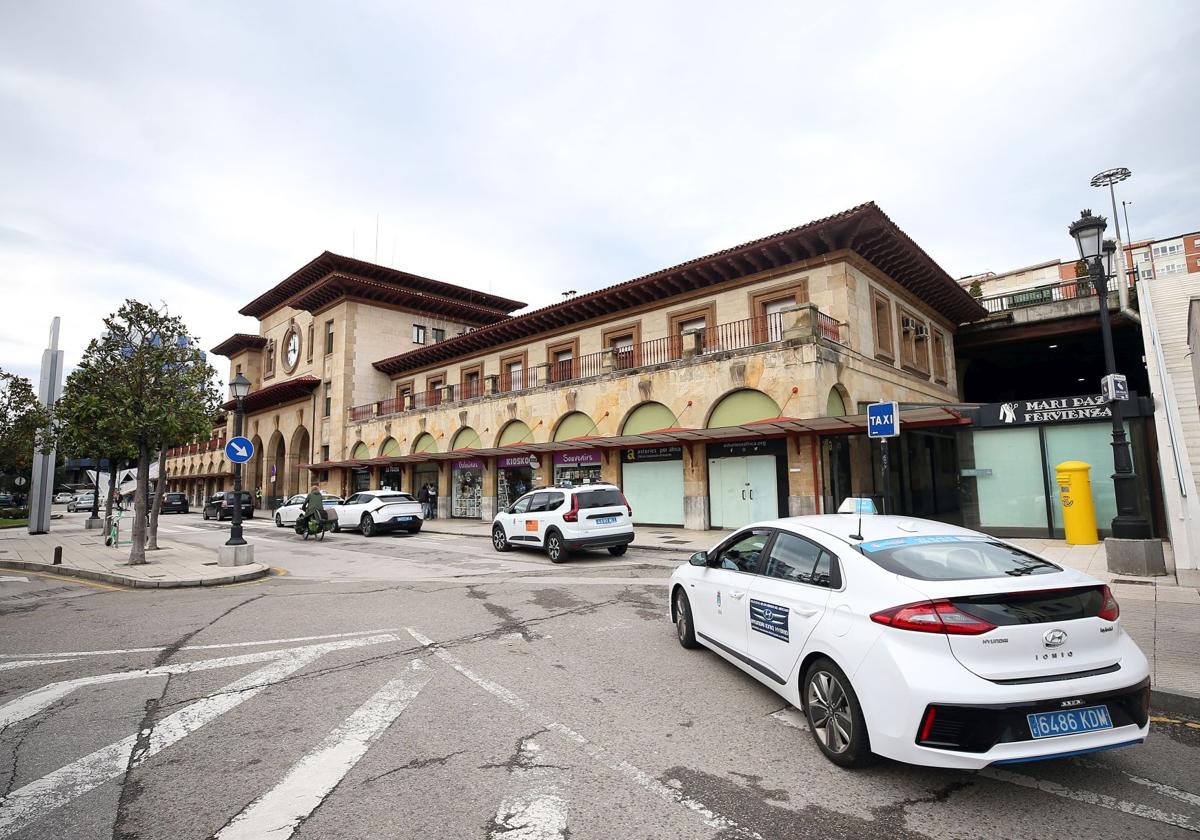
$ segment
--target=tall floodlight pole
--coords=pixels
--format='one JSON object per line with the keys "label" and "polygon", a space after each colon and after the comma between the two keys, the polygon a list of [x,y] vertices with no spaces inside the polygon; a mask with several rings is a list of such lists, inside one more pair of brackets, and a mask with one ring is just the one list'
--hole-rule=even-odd
{"label": "tall floodlight pole", "polygon": [[[56,458],[54,449],[43,451],[35,448],[29,498],[28,533],[33,534],[48,534],[49,528]],[[51,409],[61,396],[64,352],[58,348],[59,340],[60,318],[56,316],[51,322],[49,346],[44,352],[40,372],[39,399],[47,409]]]}
{"label": "tall floodlight pole", "polygon": [[[1132,173],[1128,168],[1120,167],[1103,171],[1093,176],[1090,182],[1091,187],[1108,187],[1110,192],[1110,199],[1112,207],[1112,216],[1116,229],[1116,236],[1118,243],[1121,247],[1120,266],[1121,270],[1120,274],[1121,280],[1118,285],[1119,302],[1122,308],[1127,308],[1129,303],[1128,292],[1129,288],[1127,266],[1125,262],[1125,251],[1117,209],[1114,185],[1128,179]],[[1128,225],[1125,233],[1128,234]]]}

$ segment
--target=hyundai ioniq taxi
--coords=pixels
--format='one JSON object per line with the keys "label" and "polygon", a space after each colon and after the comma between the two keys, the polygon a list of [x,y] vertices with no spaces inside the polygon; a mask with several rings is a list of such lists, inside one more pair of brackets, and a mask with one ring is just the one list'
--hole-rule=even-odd
{"label": "hyundai ioniq taxi", "polygon": [[875,754],[918,765],[972,768],[1061,757],[1140,744],[1148,735],[1149,668],[1146,658],[1121,626],[1119,606],[1105,583],[985,534],[940,523],[902,517],[836,514],[783,519],[747,526],[676,570],[670,581],[670,614],[683,647],[706,646],[804,711],[819,750],[834,763],[850,767],[867,764]]}

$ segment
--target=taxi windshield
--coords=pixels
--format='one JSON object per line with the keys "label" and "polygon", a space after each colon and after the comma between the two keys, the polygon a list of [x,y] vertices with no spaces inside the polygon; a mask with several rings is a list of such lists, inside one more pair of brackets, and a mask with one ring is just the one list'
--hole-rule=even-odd
{"label": "taxi windshield", "polygon": [[885,570],[903,576],[923,580],[958,580],[1028,576],[1062,571],[1061,567],[1014,547],[984,536],[913,536],[867,541],[857,545],[859,551]]}

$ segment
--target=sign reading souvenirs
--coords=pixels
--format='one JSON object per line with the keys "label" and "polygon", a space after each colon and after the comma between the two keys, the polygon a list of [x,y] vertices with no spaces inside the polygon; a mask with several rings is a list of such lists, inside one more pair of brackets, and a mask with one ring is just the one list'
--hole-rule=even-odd
{"label": "sign reading souvenirs", "polygon": [[645,462],[682,460],[682,445],[632,448],[622,450],[622,461],[627,462]]}
{"label": "sign reading souvenirs", "polygon": [[1016,401],[980,406],[980,425],[988,426],[1021,425],[1025,424],[1104,419],[1111,418],[1111,410],[1102,394],[1072,397]]}

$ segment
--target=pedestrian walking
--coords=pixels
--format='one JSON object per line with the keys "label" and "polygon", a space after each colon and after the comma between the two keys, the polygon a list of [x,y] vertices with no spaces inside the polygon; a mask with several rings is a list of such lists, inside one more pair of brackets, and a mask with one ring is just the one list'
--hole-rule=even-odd
{"label": "pedestrian walking", "polygon": [[430,511],[428,518],[435,520],[438,516],[437,499],[438,493],[436,483],[429,483],[428,499]]}
{"label": "pedestrian walking", "polygon": [[417,500],[421,504],[422,514],[423,519],[430,519],[428,485],[427,483],[422,485],[417,495]]}

